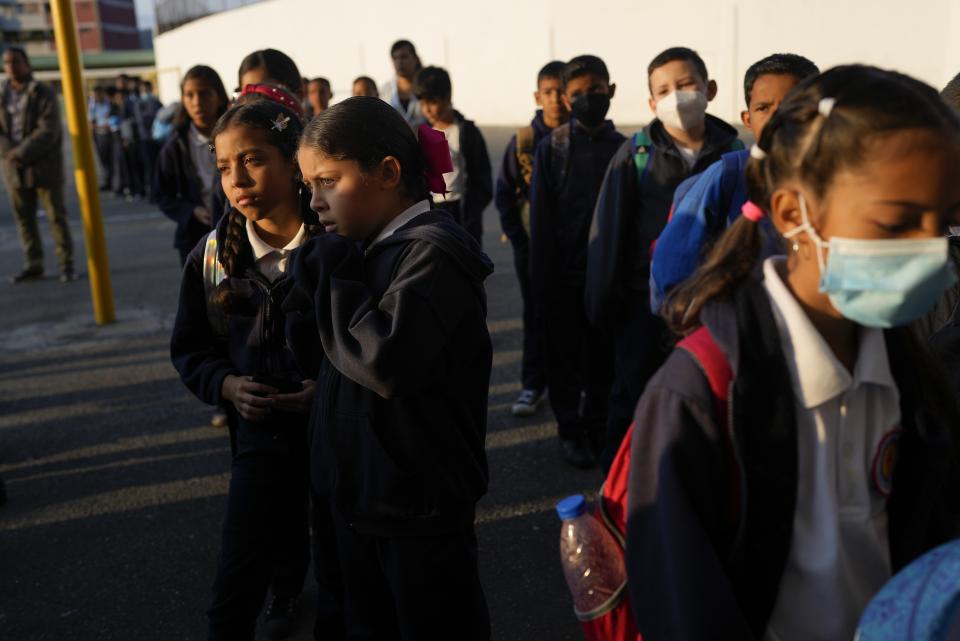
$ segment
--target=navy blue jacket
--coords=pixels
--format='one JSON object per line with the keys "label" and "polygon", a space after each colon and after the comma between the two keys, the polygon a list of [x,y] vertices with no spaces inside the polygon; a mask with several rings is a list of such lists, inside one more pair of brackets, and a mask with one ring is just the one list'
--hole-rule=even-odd
{"label": "navy blue jacket", "polygon": [[644,129],[654,148],[649,154],[642,184],[635,163],[635,151],[632,140],[624,142],[610,163],[596,205],[596,211],[590,233],[590,243],[585,302],[588,319],[596,327],[614,327],[620,319],[627,303],[638,296],[646,301],[648,297],[651,247],[665,226],[677,186],[689,176],[702,172],[730,149],[737,139],[737,130],[709,114],[706,120],[706,135],[704,144],[694,166],[690,168],[661,122],[656,119]]}
{"label": "navy blue jacket", "polygon": [[[533,179],[530,191],[531,221],[531,274],[535,302],[544,318],[549,316],[547,308],[556,288],[582,288],[586,274],[588,237],[595,204],[607,165],[625,139],[615,128],[612,121],[607,120],[597,133],[590,135],[574,120],[557,128],[539,143],[535,155]],[[566,152],[558,152],[554,140],[560,140],[569,134],[569,146]]]}
{"label": "navy blue jacket", "polygon": [[[524,203],[529,201],[529,188],[522,176],[517,156],[517,137],[515,133],[511,138],[504,154],[500,172],[497,179],[495,190],[495,205],[500,215],[501,229],[515,247],[525,248],[530,240],[522,222],[521,210]],[[553,130],[544,123],[542,110],[538,110],[530,124],[534,131],[534,148]]]}
{"label": "navy blue jacket", "polygon": [[[636,409],[631,455],[626,538],[626,557],[631,605],[644,641],[705,641],[709,639],[761,639],[774,607],[791,544],[798,483],[796,401],[768,296],[759,281],[748,281],[730,302],[709,303],[701,319],[734,371],[726,420],[717,417],[717,405],[704,371],[688,352],[677,348],[648,385]],[[960,535],[960,505],[956,426],[960,421],[937,369],[906,327],[885,332],[891,370],[900,392],[903,432],[893,473],[892,492],[886,504],[891,559],[894,573],[929,549]],[[732,520],[726,510],[733,496],[740,507]]]}
{"label": "navy blue jacket", "polygon": [[458,110],[454,112],[459,128],[460,151],[464,159],[466,178],[465,191],[461,200],[461,216],[463,220],[475,220],[482,219],[483,211],[490,202],[493,196],[493,180],[489,154],[482,134],[474,122],[465,118]]}
{"label": "navy blue jacket", "polygon": [[486,302],[483,283],[494,267],[473,238],[445,212],[435,211],[420,215],[363,254],[356,244],[337,235],[319,235],[303,246],[291,271],[296,284],[283,309],[302,318],[313,317],[324,355],[310,427],[312,480],[318,490],[332,493],[336,508],[357,531],[382,536],[429,536],[472,528],[476,503],[487,490],[488,472],[484,447],[492,347],[486,324]]}
{"label": "navy blue jacket", "polygon": [[[281,305],[292,287],[292,280],[285,274],[271,284],[254,266],[253,254],[248,242],[244,241],[240,261],[243,274],[227,278],[222,285],[235,293],[239,304],[237,310],[228,316],[227,335],[217,334],[209,321],[203,275],[204,243],[198,243],[187,259],[182,276],[178,308],[171,339],[171,360],[186,387],[204,403],[221,406],[232,414],[234,407],[221,396],[223,381],[227,375],[254,376],[258,374],[267,374],[293,381],[316,377],[320,365],[316,352],[297,357],[289,347],[287,321]],[[238,415],[241,452],[244,448],[245,421]],[[217,228],[218,242],[223,246],[227,217]],[[290,418],[287,414],[266,419],[267,425]],[[253,436],[266,433],[261,429],[252,431]]]}
{"label": "navy blue jacket", "polygon": [[216,226],[227,207],[227,203],[219,178],[212,187],[212,203],[204,203],[201,182],[189,151],[191,143],[188,138],[189,122],[178,129],[172,137],[165,143],[160,152],[153,178],[152,199],[165,215],[177,223],[174,247],[181,250],[190,250],[212,229],[200,223],[193,215],[194,209],[199,206],[207,207],[211,214],[213,225]]}

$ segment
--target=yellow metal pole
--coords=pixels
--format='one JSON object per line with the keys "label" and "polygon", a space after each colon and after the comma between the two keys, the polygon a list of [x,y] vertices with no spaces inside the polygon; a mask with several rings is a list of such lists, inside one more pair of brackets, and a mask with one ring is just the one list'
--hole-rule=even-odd
{"label": "yellow metal pole", "polygon": [[74,9],[73,0],[51,0],[50,4],[69,132],[72,140],[74,155],[76,185],[80,201],[86,247],[89,278],[95,319],[97,324],[106,324],[115,321],[115,314],[107,250],[104,232],[91,133],[84,94],[81,59]]}

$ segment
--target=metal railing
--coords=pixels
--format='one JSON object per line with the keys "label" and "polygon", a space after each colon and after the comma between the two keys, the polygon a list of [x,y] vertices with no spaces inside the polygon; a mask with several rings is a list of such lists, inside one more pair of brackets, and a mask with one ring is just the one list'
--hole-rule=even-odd
{"label": "metal railing", "polygon": [[163,33],[198,19],[224,11],[235,9],[262,1],[263,0],[157,0],[155,7],[155,14],[158,33]]}

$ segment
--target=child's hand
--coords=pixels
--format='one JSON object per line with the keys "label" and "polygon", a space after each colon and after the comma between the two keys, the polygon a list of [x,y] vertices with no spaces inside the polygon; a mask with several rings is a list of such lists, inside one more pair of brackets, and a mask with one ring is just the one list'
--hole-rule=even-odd
{"label": "child's hand", "polygon": [[276,403],[274,407],[278,410],[306,415],[310,413],[314,394],[315,381],[308,379],[302,381],[303,391],[291,394],[271,394],[270,396]]}
{"label": "child's hand", "polygon": [[278,392],[275,388],[253,382],[251,377],[229,375],[224,378],[221,394],[223,398],[231,402],[244,419],[254,422],[260,421],[269,415],[271,408],[275,406],[275,400],[270,395]]}

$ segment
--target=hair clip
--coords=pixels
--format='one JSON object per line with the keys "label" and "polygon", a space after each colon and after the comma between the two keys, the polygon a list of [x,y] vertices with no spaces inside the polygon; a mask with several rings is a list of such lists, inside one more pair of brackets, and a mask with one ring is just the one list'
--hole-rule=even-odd
{"label": "hair clip", "polygon": [[755,223],[759,223],[767,215],[762,208],[761,208],[753,202],[748,200],[742,207],[741,210],[743,217]]}
{"label": "hair clip", "polygon": [[290,118],[289,116],[285,116],[281,113],[279,113],[273,123],[272,129],[282,132],[286,129],[289,123]]}
{"label": "hair clip", "polygon": [[759,144],[753,144],[750,150],[750,155],[752,159],[759,160],[763,160],[767,157],[767,153],[761,148],[760,148]]}
{"label": "hair clip", "polygon": [[836,103],[836,99],[831,97],[824,97],[819,101],[818,108],[818,112],[825,118],[829,117]]}

